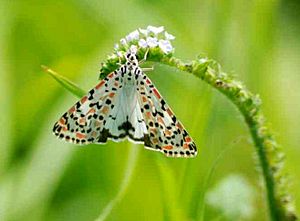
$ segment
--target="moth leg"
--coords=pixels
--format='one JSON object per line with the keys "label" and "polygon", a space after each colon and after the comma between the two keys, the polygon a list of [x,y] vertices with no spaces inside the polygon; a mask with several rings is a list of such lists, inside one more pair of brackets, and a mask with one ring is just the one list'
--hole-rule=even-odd
{"label": "moth leg", "polygon": [[154,70],[154,69],[153,65],[152,67],[141,68],[143,72],[149,72]]}
{"label": "moth leg", "polygon": [[147,58],[147,56],[149,52],[149,48],[148,48],[145,53],[144,56],[144,58],[139,61],[139,64],[141,64],[145,62]]}
{"label": "moth leg", "polygon": [[122,64],[122,60],[120,56],[118,57],[119,61],[118,60],[117,65],[121,66]]}

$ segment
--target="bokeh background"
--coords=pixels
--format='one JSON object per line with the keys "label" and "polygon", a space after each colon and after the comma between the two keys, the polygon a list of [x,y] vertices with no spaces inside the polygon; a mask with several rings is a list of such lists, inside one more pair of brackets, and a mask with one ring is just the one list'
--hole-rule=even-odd
{"label": "bokeh background", "polygon": [[145,150],[142,145],[133,145],[126,141],[118,144],[111,142],[104,146],[93,145],[78,147],[62,142],[51,134],[53,124],[77,99],[40,70],[41,63],[49,66],[87,90],[97,84],[100,64],[113,49],[113,45],[130,32],[140,27],[144,28],[148,25],[165,26],[166,30],[176,36],[174,43],[176,50],[175,56],[186,60],[195,58],[199,54],[203,54],[220,62],[225,70],[244,82],[250,90],[261,95],[264,112],[286,156],[285,167],[292,179],[291,191],[295,197],[296,205],[300,209],[300,131],[300,2],[295,0],[254,0],[250,1],[230,0],[187,0],[169,1],[152,0],[102,1],[92,0],[38,1],[0,0],[0,118],[1,122],[0,145],[0,221],[31,220],[94,220],[98,217],[103,220],[268,220],[264,191],[253,147],[246,127],[240,114],[226,98],[195,77],[161,65],[154,65],[155,70],[148,74],[197,143],[199,154],[196,159],[170,159],[156,152]]}

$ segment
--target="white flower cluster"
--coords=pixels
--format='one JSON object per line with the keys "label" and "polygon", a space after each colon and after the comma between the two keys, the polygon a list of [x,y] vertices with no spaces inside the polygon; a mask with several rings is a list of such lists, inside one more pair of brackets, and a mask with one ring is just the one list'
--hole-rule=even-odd
{"label": "white flower cluster", "polygon": [[164,52],[162,53],[168,54],[174,51],[174,49],[170,41],[175,39],[175,37],[166,31],[165,31],[163,26],[157,27],[152,26],[148,26],[145,30],[140,28],[139,29],[132,32],[125,37],[120,40],[120,45],[118,44],[115,45],[115,50],[117,50],[118,51],[121,46],[125,46],[135,45],[141,48],[153,48],[158,47]]}

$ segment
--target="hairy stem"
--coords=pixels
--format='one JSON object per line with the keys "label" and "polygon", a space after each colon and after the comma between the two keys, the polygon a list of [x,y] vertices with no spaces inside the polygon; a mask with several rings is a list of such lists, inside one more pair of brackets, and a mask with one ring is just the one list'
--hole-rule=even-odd
{"label": "hairy stem", "polygon": [[[291,197],[287,192],[287,186],[286,177],[282,171],[283,160],[284,156],[270,131],[266,125],[264,117],[261,110],[261,101],[258,95],[252,93],[240,82],[222,71],[219,64],[211,59],[203,58],[198,58],[190,62],[184,62],[170,55],[165,55],[155,48],[149,50],[147,61],[158,62],[190,73],[201,79],[223,94],[236,106],[243,116],[248,127],[259,159],[259,164],[265,184],[266,194],[270,215],[271,221],[280,220],[297,220]],[[119,59],[115,57],[108,58],[106,62],[102,64],[100,77],[103,78],[110,72],[114,70]],[[139,48],[138,56],[144,58],[145,50]]]}
{"label": "hairy stem", "polygon": [[221,71],[219,65],[212,61],[205,59],[199,59],[190,63],[183,63],[178,59],[172,58],[162,59],[163,63],[191,73],[203,80],[225,95],[232,101],[242,114],[249,129],[258,155],[267,194],[267,202],[269,207],[271,220],[295,220],[296,216],[290,208],[289,196],[286,192],[285,183],[283,182],[284,176],[281,171],[281,164],[283,160],[283,155],[269,130],[265,124],[265,120],[260,108],[261,101],[258,96],[253,94],[241,83],[228,76],[228,75]]}

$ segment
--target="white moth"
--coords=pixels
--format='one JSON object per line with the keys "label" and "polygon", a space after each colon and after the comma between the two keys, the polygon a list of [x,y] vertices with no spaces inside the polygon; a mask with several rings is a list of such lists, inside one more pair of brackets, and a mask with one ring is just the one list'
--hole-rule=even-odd
{"label": "white moth", "polygon": [[66,141],[73,143],[82,145],[94,143],[101,144],[106,143],[108,139],[118,142],[126,138],[135,143],[142,143],[147,149],[159,151],[170,157],[191,157],[196,156],[197,152],[196,146],[193,140],[173,113],[149,78],[145,74],[140,67],[135,51],[129,50],[126,54],[126,63],[110,74],[92,89],[63,115],[54,125],[53,131],[56,136]]}

